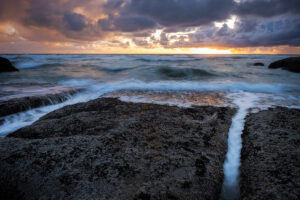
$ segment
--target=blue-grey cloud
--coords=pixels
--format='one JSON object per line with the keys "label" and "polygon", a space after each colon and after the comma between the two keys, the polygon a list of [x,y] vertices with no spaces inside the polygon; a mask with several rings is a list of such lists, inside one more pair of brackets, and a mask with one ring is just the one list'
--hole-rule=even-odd
{"label": "blue-grey cloud", "polygon": [[85,16],[83,15],[71,12],[66,12],[64,15],[63,20],[65,23],[65,27],[69,30],[75,31],[79,31],[83,30],[86,26],[85,20]]}
{"label": "blue-grey cloud", "polygon": [[210,23],[214,21],[223,20],[229,16],[234,5],[234,0],[131,0],[127,5],[124,10],[130,13],[135,13],[146,16],[150,17],[159,23],[164,26],[196,26]]}
{"label": "blue-grey cloud", "polygon": [[[300,46],[300,17],[295,17],[285,16],[287,17],[282,17],[264,21],[257,24],[255,29],[247,32],[243,29],[241,33],[237,32],[235,35],[236,40],[230,41],[233,45],[242,46],[268,46],[281,45]],[[251,22],[248,22],[250,27],[252,25]]]}
{"label": "blue-grey cloud", "polygon": [[115,28],[116,26],[118,30],[126,32],[132,32],[137,31],[154,28],[158,24],[152,20],[148,18],[141,16],[143,17],[127,17],[117,18],[114,23],[115,23]]}
{"label": "blue-grey cloud", "polygon": [[24,25],[29,25],[43,27],[56,27],[60,22],[61,12],[60,8],[55,7],[59,5],[60,4],[56,1],[50,1],[44,2],[46,1],[32,0],[28,0],[27,2],[28,6],[25,8],[24,13],[25,16],[22,19],[22,23],[26,24]]}
{"label": "blue-grey cloud", "polygon": [[158,24],[154,21],[146,17],[141,16],[123,17],[116,17],[116,18],[111,16],[110,18],[106,19],[100,19],[99,18],[98,23],[102,28],[102,30],[108,31],[112,31],[131,32],[141,31],[143,30],[155,28],[157,25]]}
{"label": "blue-grey cloud", "polygon": [[[122,35],[132,39],[135,44],[148,47],[151,43],[145,41],[152,40],[153,44],[159,44],[167,48],[182,46],[186,47],[219,46],[245,47],[283,45],[300,46],[300,0],[242,0],[238,3],[233,0],[107,0],[97,0],[100,9],[93,9],[95,18],[89,16],[89,9],[85,6],[90,3],[95,4],[95,0],[0,0],[0,24],[7,22],[20,25],[29,32],[34,32],[32,37],[20,35],[29,40],[47,40],[47,35],[39,32],[54,32],[58,35],[62,35],[60,40],[75,40],[81,42],[102,40],[107,35]],[[238,19],[233,30],[224,24],[222,28],[214,26],[214,22],[224,22],[235,14]],[[194,30],[198,30],[185,36],[173,34],[171,39],[167,34]],[[164,31],[159,38],[150,36],[158,28]],[[53,36],[48,39],[54,41],[57,37]],[[179,41],[174,43],[175,38]]]}
{"label": "blue-grey cloud", "polygon": [[300,1],[298,0],[242,0],[241,2],[237,4],[235,12],[239,15],[242,16],[251,16],[270,17],[285,14],[300,14]]}
{"label": "blue-grey cloud", "polygon": [[[273,18],[263,21],[255,19],[243,19],[236,23],[235,28],[233,29],[229,28],[225,23],[222,28],[210,27],[206,29],[201,29],[194,33],[189,35],[190,41],[182,43],[181,41],[180,45],[185,47],[204,46],[214,46],[241,47],[269,46],[285,45],[296,46],[300,46],[300,16],[290,17],[292,16],[282,16],[277,18]],[[179,44],[174,44],[174,46],[179,45]]]}

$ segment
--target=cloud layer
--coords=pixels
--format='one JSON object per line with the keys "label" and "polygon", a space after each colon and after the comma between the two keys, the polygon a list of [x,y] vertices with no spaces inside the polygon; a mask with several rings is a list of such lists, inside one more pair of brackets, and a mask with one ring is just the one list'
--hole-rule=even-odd
{"label": "cloud layer", "polygon": [[70,42],[80,44],[90,44],[96,42],[104,42],[110,45],[117,45],[122,48],[132,45],[145,48],[151,48],[159,46],[164,48],[215,47],[263,47],[284,45],[300,47],[300,0],[294,0],[189,0],[50,0],[0,0],[0,45],[9,42],[25,41],[29,42],[52,43]]}

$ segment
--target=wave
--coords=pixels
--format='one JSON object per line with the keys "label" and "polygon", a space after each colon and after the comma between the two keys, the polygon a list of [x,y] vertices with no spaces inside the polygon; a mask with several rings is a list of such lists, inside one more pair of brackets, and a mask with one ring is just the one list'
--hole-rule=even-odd
{"label": "wave", "polygon": [[135,59],[138,61],[149,62],[180,62],[197,61],[202,60],[202,58],[193,57],[185,56],[139,56]]}
{"label": "wave", "polygon": [[72,80],[63,81],[59,82],[59,84],[78,87],[83,87],[89,90],[101,92],[104,89],[109,91],[124,90],[134,90],[147,91],[145,90],[154,91],[152,90],[159,91],[207,91],[230,92],[246,92],[269,93],[279,93],[292,91],[299,90],[299,87],[297,85],[283,84],[269,84],[263,83],[257,84],[242,82],[226,82],[228,83],[220,82],[215,82],[215,83],[200,81],[163,81],[147,82],[135,79],[131,79],[122,81],[101,83],[91,79],[70,79]]}
{"label": "wave", "polygon": [[58,63],[44,63],[28,62],[22,62],[20,63],[16,63],[16,67],[20,69],[38,68],[45,67],[49,67],[62,66],[66,64]]}
{"label": "wave", "polygon": [[14,61],[12,62],[16,62],[29,61],[33,61],[34,59],[30,56],[20,55],[18,55],[13,57],[10,59]]}
{"label": "wave", "polygon": [[104,71],[113,72],[119,72],[129,70],[133,68],[122,66],[108,66],[106,67],[101,67],[100,69]]}
{"label": "wave", "polygon": [[295,85],[277,84],[254,84],[238,82],[226,83],[213,83],[190,81],[180,81],[182,82],[170,81],[146,82],[134,79],[123,81],[102,83],[89,79],[70,79],[72,80],[58,82],[60,84],[84,88],[84,91],[71,97],[65,102],[57,104],[34,109],[5,117],[2,125],[0,125],[0,136],[4,136],[18,129],[33,123],[41,117],[64,106],[84,102],[95,99],[106,93],[122,90],[149,91],[204,91],[231,92],[250,92],[263,93],[276,94],[297,89],[299,87]]}
{"label": "wave", "polygon": [[189,68],[177,68],[173,67],[163,66],[164,67],[159,67],[157,68],[157,72],[158,74],[172,78],[179,78],[196,77],[200,77],[215,76],[215,75],[207,71],[201,69]]}
{"label": "wave", "polygon": [[[43,67],[63,65],[69,64],[77,62],[81,62],[84,63],[84,59],[78,55],[29,55],[24,55],[6,56],[17,68],[22,69],[36,68]],[[87,60],[89,58],[83,57]],[[91,62],[90,59],[89,62]]]}

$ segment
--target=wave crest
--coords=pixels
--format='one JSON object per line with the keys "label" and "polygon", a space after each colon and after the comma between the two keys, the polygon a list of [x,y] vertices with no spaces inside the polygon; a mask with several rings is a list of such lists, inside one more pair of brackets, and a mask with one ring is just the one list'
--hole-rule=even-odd
{"label": "wave crest", "polygon": [[202,60],[201,58],[185,56],[140,56],[136,58],[137,61],[150,62],[180,62],[197,61]]}
{"label": "wave crest", "polygon": [[163,66],[164,67],[158,67],[157,72],[158,73],[161,75],[166,76],[172,78],[185,78],[190,77],[188,78],[199,77],[197,78],[202,77],[215,76],[215,75],[207,71],[201,69],[189,68],[179,68]]}

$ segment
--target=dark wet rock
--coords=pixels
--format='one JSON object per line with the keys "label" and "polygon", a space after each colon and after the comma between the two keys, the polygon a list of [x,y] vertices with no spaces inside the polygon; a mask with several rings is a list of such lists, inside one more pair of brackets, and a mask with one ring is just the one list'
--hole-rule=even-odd
{"label": "dark wet rock", "polygon": [[84,103],[64,107],[45,116],[32,125],[19,130],[0,141],[0,166],[1,174],[13,173],[18,179],[16,187],[20,194],[24,194],[25,199],[40,199],[44,198],[63,199],[201,199],[219,199],[223,178],[223,165],[227,148],[227,135],[235,109],[216,107],[181,108],[173,106],[159,105],[140,103],[128,103],[111,98],[103,98]]}
{"label": "dark wet rock", "polygon": [[14,67],[8,59],[1,57],[0,58],[0,73],[5,72],[9,72],[20,71],[15,67]]}
{"label": "dark wet rock", "polygon": [[284,59],[271,63],[269,66],[269,68],[274,69],[281,68],[285,70],[293,72],[300,73],[300,57],[291,57],[289,58]]}
{"label": "dark wet rock", "polygon": [[0,177],[0,199],[3,200],[20,200],[24,199],[24,193],[20,191],[19,187],[21,187],[22,186],[18,184],[16,180],[17,180],[15,174],[7,170],[7,173],[3,174],[1,172]]}
{"label": "dark wet rock", "polygon": [[300,142],[300,109],[291,109],[278,107],[247,116],[243,136],[243,143],[241,159],[241,199],[268,199],[277,200],[281,199],[295,200],[300,198],[300,152],[299,148]]}
{"label": "dark wet rock", "polygon": [[257,62],[252,65],[256,66],[264,66],[264,63],[258,62]]}
{"label": "dark wet rock", "polygon": [[0,93],[0,117],[16,113],[43,106],[62,102],[68,99],[70,95],[72,95],[82,90],[79,88],[74,88],[65,86],[46,84],[35,84],[31,83],[29,84],[17,84],[1,85]]}

